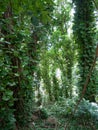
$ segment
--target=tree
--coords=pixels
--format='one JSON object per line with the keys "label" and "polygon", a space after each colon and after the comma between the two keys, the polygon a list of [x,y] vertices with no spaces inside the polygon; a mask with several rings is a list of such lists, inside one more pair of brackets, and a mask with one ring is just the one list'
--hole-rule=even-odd
{"label": "tree", "polygon": [[[1,0],[0,3],[1,6],[0,11],[1,24],[0,29],[0,51],[1,55],[0,58],[1,62],[0,71],[1,73],[0,78],[2,82],[0,80],[1,85],[0,90],[0,128],[1,130],[6,129],[10,130],[15,129],[15,127],[18,129],[30,129],[30,124],[32,113],[33,107],[32,109],[33,103],[33,87],[35,86],[32,86],[34,77],[34,72],[36,72],[36,68],[38,61],[37,49],[38,49],[37,42],[40,40],[38,31],[39,30],[35,31],[36,27],[36,20],[32,22],[32,17],[36,18],[37,16],[37,21],[39,21],[39,23],[46,24],[49,19],[50,21],[50,17],[49,15],[52,10],[49,13],[50,7],[53,3],[52,0],[48,2],[46,1],[36,1],[20,0],[22,1],[14,0],[16,1],[10,0],[9,1],[5,0],[3,1]],[[35,28],[31,29],[31,27],[31,22]],[[31,52],[34,50],[34,53]],[[37,29],[39,28],[38,26]],[[31,37],[32,34],[32,39]],[[35,38],[38,37],[37,39]]]}
{"label": "tree", "polygon": [[[79,0],[74,0],[75,8],[74,20],[74,24],[73,28],[75,36],[76,43],[78,44],[79,50],[78,49],[79,57],[79,66],[80,72],[79,70],[80,76],[79,87],[81,93],[81,91],[85,83],[85,80],[89,72],[94,60],[95,54],[95,50],[96,44],[94,39],[95,31],[95,26],[94,13],[94,9],[93,0],[83,0],[77,1]],[[96,85],[97,87],[96,80],[96,71],[95,69],[90,79],[87,90],[86,91],[84,98],[85,98],[91,101],[95,101]]]}

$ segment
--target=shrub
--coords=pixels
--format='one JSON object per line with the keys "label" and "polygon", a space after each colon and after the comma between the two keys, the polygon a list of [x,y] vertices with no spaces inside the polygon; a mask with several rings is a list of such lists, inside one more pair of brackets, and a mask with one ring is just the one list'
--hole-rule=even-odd
{"label": "shrub", "polygon": [[78,108],[77,113],[76,111],[75,117],[82,117],[84,119],[88,120],[88,119],[92,120],[96,122],[98,122],[98,105],[96,103],[90,102],[87,100],[83,99]]}
{"label": "shrub", "polygon": [[51,108],[52,114],[56,114],[54,115],[59,116],[65,117],[71,114],[75,105],[75,101],[76,99],[75,98],[71,99],[67,99],[63,97],[60,97],[58,101],[56,102],[55,103]]}

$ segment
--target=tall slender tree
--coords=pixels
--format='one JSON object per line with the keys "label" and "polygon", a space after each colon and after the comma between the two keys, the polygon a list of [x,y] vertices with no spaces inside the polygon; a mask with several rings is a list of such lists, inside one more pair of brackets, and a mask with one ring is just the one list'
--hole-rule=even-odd
{"label": "tall slender tree", "polygon": [[[75,36],[76,43],[78,44],[79,50],[79,61],[80,77],[79,86],[80,92],[83,87],[85,83],[86,78],[89,72],[94,60],[95,54],[95,48],[96,44],[94,40],[95,30],[95,26],[94,13],[94,9],[93,0],[74,0],[75,8],[74,20],[74,24],[73,28]],[[85,98],[91,101],[95,101],[96,84],[96,74],[94,69],[94,72],[93,72],[88,85],[84,98]]]}

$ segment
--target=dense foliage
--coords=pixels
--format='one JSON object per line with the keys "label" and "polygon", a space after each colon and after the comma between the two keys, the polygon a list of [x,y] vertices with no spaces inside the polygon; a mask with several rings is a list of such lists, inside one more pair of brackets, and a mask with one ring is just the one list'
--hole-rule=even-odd
{"label": "dense foliage", "polygon": [[[34,129],[41,130],[40,122],[46,126],[43,122],[52,115],[54,120],[58,119],[57,123],[60,129],[60,130],[64,129],[66,123],[69,118],[73,112],[82,91],[87,76],[93,63],[95,57],[96,43],[98,38],[97,33],[98,32],[96,18],[97,20],[96,11],[97,3],[92,0],[72,0],[74,1],[66,0],[55,0],[57,1],[49,0],[8,0],[0,0],[0,67],[0,130],[32,130]],[[75,126],[74,128],[74,123],[77,124],[77,120],[81,118],[83,114],[83,118],[82,122],[79,122],[77,129],[87,129],[89,123],[87,124],[83,123],[89,118],[91,122],[90,124],[92,129],[92,123],[95,128],[97,126],[98,116],[98,105],[95,103],[91,103],[91,101],[98,102],[98,92],[97,88],[98,84],[98,63],[97,63],[90,78],[88,86],[84,96],[85,99],[79,104],[78,109],[72,119],[69,127],[68,128],[77,130]],[[52,125],[50,121],[50,127],[54,128],[56,121]],[[38,122],[33,119],[33,118],[39,119]]]}
{"label": "dense foliage", "polygon": [[[43,1],[43,3],[40,1],[37,5],[37,2],[35,2],[21,1],[21,4],[18,0],[14,1],[10,0],[11,1],[1,1],[0,4],[2,7],[0,11],[1,22],[0,35],[1,39],[0,44],[0,59],[1,63],[0,68],[0,78],[1,82],[0,86],[0,129],[4,130],[11,130],[17,127],[17,129],[30,129],[29,126],[31,116],[33,108],[32,109],[33,104],[33,100],[34,94],[32,84],[34,84],[33,81],[34,77],[34,73],[36,70],[38,56],[37,55],[38,51],[37,50],[39,45],[36,43],[42,39],[35,39],[40,36],[37,32],[41,30],[41,26],[45,26],[50,18],[48,15],[51,10],[46,10],[52,3],[53,5],[52,1],[48,2]],[[38,16],[37,11],[41,11],[39,15]],[[47,20],[43,19],[47,18]]]}
{"label": "dense foliage", "polygon": [[[79,53],[79,63],[80,75],[80,79],[79,83],[80,89],[83,88],[85,81],[86,78],[91,68],[94,61],[95,56],[95,52],[96,42],[94,38],[95,36],[95,28],[94,11],[94,5],[92,0],[87,1],[89,0],[82,1],[84,0],[78,1],[79,0],[74,0],[75,6],[75,10],[74,27],[73,25],[75,36],[76,42],[78,43]],[[95,99],[96,88],[98,85],[96,81],[96,71],[95,69],[90,79],[90,81],[88,85],[87,92],[86,90],[85,98],[91,100],[89,101],[94,101]]]}

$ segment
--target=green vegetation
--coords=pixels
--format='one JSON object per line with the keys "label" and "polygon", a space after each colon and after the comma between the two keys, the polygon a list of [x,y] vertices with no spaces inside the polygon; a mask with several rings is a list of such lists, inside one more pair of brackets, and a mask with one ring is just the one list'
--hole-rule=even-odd
{"label": "green vegetation", "polygon": [[49,0],[0,0],[0,130],[49,130],[53,129],[62,130],[98,130],[98,63],[97,59],[98,55],[98,48],[96,53],[98,38],[98,23],[97,21],[98,17],[97,13],[98,9],[98,1],[92,0],[55,0],[57,1]]}
{"label": "green vegetation", "polygon": [[[75,6],[76,4],[75,11],[76,11],[75,13],[75,17],[74,24],[75,22],[74,29],[75,37],[78,44],[79,50],[79,63],[80,73],[80,77],[79,86],[82,88],[84,84],[86,77],[93,63],[95,55],[95,49],[96,43],[94,37],[95,39],[95,28],[94,11],[94,5],[92,0],[87,1],[89,0],[81,1],[75,0]],[[97,87],[96,78],[96,70],[93,71],[95,72],[93,72],[89,82],[87,90],[84,97],[87,99],[91,100],[89,101],[93,101],[95,100],[95,96],[94,95],[96,92],[96,85]],[[79,6],[80,5],[82,6]]]}

